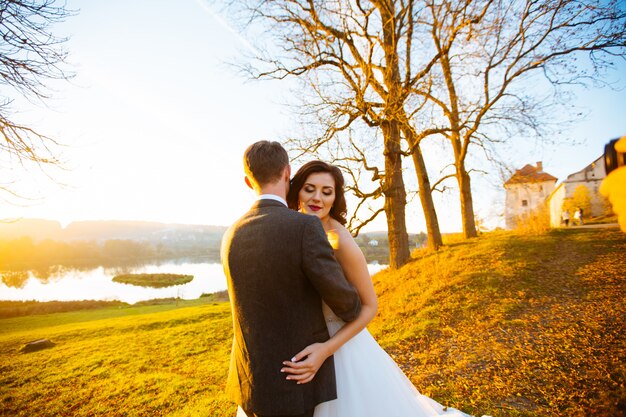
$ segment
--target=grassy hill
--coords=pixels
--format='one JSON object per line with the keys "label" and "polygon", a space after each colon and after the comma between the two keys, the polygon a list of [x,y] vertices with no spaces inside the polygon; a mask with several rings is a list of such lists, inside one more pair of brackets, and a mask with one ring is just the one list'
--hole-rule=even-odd
{"label": "grassy hill", "polygon": [[[153,416],[232,415],[233,406],[226,401],[222,393],[228,364],[231,338],[230,311],[227,303],[208,303],[176,308],[174,305],[107,309],[0,320],[0,416]],[[23,355],[17,351],[21,344],[42,337],[48,338],[56,344],[55,348]]]}
{"label": "grassy hill", "polygon": [[[617,230],[578,230],[555,231],[541,236],[519,236],[508,233],[494,233],[466,242],[452,243],[438,253],[416,253],[415,260],[398,271],[384,271],[374,277],[381,311],[369,329],[422,392],[441,402],[471,413],[498,416],[617,416],[626,414],[626,240],[626,236]],[[229,304],[202,299],[184,304],[125,307],[5,319],[0,320],[0,415],[7,416],[160,416],[234,416],[234,407],[222,396],[231,338]],[[47,337],[57,344],[54,348],[27,354],[18,353],[24,342]]]}
{"label": "grassy hill", "polygon": [[375,277],[381,312],[370,329],[384,347],[395,357],[418,388],[424,393],[469,412],[508,416],[610,416],[626,415],[626,278],[626,236],[617,230],[556,230],[544,236],[518,236],[506,233],[488,235],[469,242],[453,244],[441,252],[421,257],[398,272],[383,272]]}

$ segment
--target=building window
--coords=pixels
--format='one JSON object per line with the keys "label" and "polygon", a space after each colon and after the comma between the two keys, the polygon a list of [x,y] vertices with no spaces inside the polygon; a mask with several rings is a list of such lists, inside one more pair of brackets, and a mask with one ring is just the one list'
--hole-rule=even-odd
{"label": "building window", "polygon": [[527,207],[528,205],[528,201],[526,200],[522,200],[522,207]]}

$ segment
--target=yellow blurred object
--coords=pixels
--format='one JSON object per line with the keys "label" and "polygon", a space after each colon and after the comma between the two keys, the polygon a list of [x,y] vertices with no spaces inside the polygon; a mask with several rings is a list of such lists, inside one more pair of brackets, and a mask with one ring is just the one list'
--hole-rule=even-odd
{"label": "yellow blurred object", "polygon": [[329,243],[335,251],[339,248],[339,237],[338,233],[334,230],[330,230],[326,232]]}
{"label": "yellow blurred object", "polygon": [[[626,166],[622,166],[611,172],[603,181],[599,190],[601,194],[608,198],[612,206],[614,213],[617,215],[619,224],[622,231],[626,233]],[[619,141],[615,143],[615,149],[619,152],[626,153],[626,136],[622,136]]]}
{"label": "yellow blurred object", "polygon": [[616,142],[615,147],[615,148],[618,152],[625,153],[626,153],[626,136],[622,136],[618,142]]}

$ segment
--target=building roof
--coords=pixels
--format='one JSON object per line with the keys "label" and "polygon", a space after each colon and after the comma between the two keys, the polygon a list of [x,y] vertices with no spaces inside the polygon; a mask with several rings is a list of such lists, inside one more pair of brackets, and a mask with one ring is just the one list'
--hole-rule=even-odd
{"label": "building roof", "polygon": [[548,204],[553,197],[564,185],[564,183],[562,182],[557,186],[555,188],[549,195],[546,199],[546,202],[548,202]]}
{"label": "building roof", "polygon": [[552,181],[556,182],[557,178],[543,171],[542,164],[541,162],[537,162],[537,166],[535,166],[528,164],[520,169],[516,170],[515,174],[507,181],[506,181],[504,185],[507,185],[523,183],[530,183],[547,182]]}
{"label": "building roof", "polygon": [[567,176],[567,178],[562,182],[569,182],[592,181],[599,181],[605,178],[606,174],[604,162],[604,156],[603,154],[591,163],[579,171],[578,171]]}

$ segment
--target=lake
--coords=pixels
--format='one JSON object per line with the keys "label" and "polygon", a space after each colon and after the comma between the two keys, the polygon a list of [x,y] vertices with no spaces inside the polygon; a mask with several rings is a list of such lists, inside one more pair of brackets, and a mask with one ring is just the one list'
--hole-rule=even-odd
{"label": "lake", "polygon": [[[3,276],[0,286],[0,300],[24,301],[28,300],[45,301],[108,300],[117,300],[131,304],[141,301],[154,299],[179,297],[183,299],[195,299],[206,293],[218,292],[226,289],[226,281],[221,264],[204,262],[203,263],[179,261],[173,261],[154,264],[109,268],[101,267],[80,270],[71,268],[57,267],[44,273],[33,271],[23,272],[16,276]],[[124,273],[167,273],[193,275],[194,279],[187,284],[163,288],[148,288],[113,282],[113,276]],[[386,265],[371,264],[367,267],[372,275],[387,266]]]}

